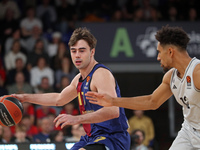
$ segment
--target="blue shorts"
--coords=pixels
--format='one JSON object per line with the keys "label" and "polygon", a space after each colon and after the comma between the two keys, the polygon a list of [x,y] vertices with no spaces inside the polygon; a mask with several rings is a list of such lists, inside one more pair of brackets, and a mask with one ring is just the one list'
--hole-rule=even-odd
{"label": "blue shorts", "polygon": [[130,149],[130,145],[131,141],[130,140],[130,136],[128,132],[116,132],[118,133],[106,134],[101,134],[93,136],[90,137],[86,135],[81,137],[80,141],[75,144],[74,145],[71,149],[72,150],[78,150],[78,149],[90,144],[100,143],[105,145],[110,150],[128,150]]}

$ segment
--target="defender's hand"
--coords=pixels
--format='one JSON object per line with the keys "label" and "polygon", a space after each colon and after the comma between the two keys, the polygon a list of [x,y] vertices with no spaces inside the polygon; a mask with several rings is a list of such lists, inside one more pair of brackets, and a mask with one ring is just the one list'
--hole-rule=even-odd
{"label": "defender's hand", "polygon": [[107,107],[113,106],[113,98],[110,96],[106,94],[101,94],[96,92],[92,92],[90,91],[85,94],[85,95],[89,101],[91,103],[96,104]]}

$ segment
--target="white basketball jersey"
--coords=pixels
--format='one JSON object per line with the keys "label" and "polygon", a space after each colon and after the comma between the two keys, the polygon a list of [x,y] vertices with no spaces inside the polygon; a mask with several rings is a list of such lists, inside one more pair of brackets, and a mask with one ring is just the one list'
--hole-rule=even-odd
{"label": "white basketball jersey", "polygon": [[178,71],[175,68],[172,74],[170,86],[171,86],[171,89],[177,101],[182,107],[183,111],[184,119],[189,125],[198,130],[200,130],[200,90],[196,89],[194,85],[193,78],[193,71],[196,65],[199,64],[200,64],[200,60],[199,60],[194,57],[190,62],[185,71],[185,73],[182,79],[177,76]]}

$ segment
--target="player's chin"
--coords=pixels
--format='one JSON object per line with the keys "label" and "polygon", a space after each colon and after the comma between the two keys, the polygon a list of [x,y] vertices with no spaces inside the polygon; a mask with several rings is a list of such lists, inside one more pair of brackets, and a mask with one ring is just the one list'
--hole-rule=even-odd
{"label": "player's chin", "polygon": [[167,67],[163,67],[163,71],[164,73],[168,72],[171,68]]}

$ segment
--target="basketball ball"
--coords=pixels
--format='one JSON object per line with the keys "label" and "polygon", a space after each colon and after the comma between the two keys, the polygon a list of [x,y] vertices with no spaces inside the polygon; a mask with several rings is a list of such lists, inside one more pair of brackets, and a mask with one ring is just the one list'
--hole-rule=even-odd
{"label": "basketball ball", "polygon": [[23,107],[21,102],[16,98],[9,95],[5,95],[7,96],[3,96],[0,100],[0,125],[5,126],[13,126],[17,124],[21,121],[23,114]]}

